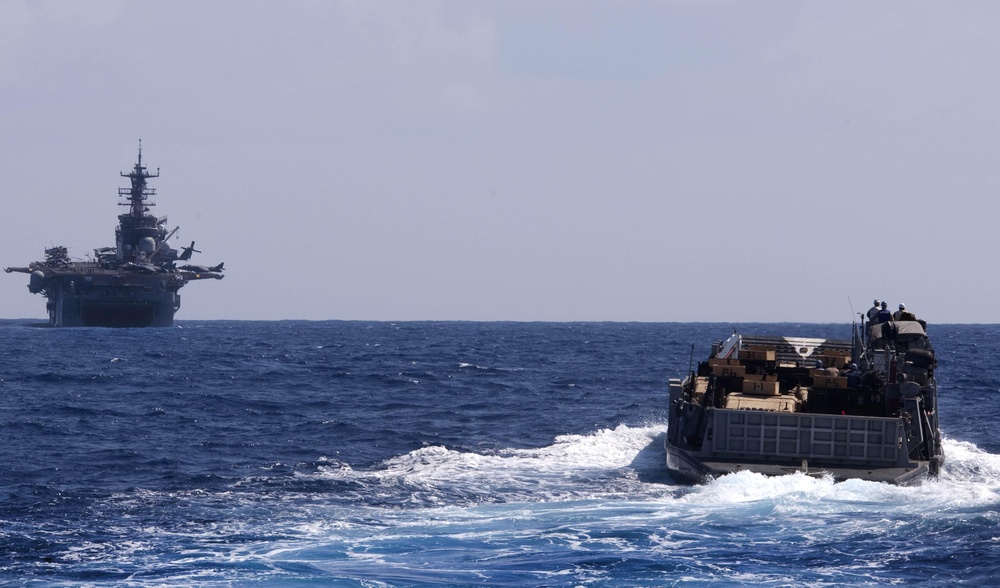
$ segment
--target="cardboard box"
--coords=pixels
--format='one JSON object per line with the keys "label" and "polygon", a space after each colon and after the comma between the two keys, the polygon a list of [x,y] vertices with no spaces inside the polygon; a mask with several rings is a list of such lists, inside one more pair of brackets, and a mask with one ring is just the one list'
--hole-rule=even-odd
{"label": "cardboard box", "polygon": [[750,361],[776,361],[776,350],[746,349],[742,349],[739,353],[741,360]]}
{"label": "cardboard box", "polygon": [[768,397],[762,396],[749,396],[736,393],[728,395],[724,402],[724,409],[745,410],[755,410],[777,412],[797,412],[800,407],[800,401],[793,396],[785,395],[781,395]]}
{"label": "cardboard box", "polygon": [[760,382],[777,382],[778,378],[776,374],[745,374],[744,379]]}
{"label": "cardboard box", "polygon": [[780,392],[780,384],[776,381],[759,381],[744,379],[742,391],[745,394],[764,396],[778,395]]}
{"label": "cardboard box", "polygon": [[[807,360],[807,366],[811,368],[820,369],[830,367],[839,367],[839,358],[835,358],[820,354],[812,354]],[[821,368],[815,367],[817,363],[822,366]]]}
{"label": "cardboard box", "polygon": [[850,362],[850,352],[839,350],[826,350],[817,357],[822,360],[824,367],[834,367],[841,368]]}
{"label": "cardboard box", "polygon": [[817,377],[813,377],[813,388],[836,389],[847,389],[847,377],[821,376]]}
{"label": "cardboard box", "polygon": [[709,366],[713,366],[740,365],[739,360],[737,359],[711,358],[708,361]]}
{"label": "cardboard box", "polygon": [[743,377],[745,373],[745,367],[738,365],[717,365],[712,367],[712,372],[718,377]]}

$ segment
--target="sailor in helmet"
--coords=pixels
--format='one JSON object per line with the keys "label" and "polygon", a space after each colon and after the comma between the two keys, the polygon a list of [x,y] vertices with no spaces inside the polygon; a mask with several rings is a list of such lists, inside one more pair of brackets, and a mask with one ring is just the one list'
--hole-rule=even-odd
{"label": "sailor in helmet", "polygon": [[905,305],[904,303],[900,303],[897,311],[893,313],[893,320],[898,322],[901,318],[901,314],[905,311]]}

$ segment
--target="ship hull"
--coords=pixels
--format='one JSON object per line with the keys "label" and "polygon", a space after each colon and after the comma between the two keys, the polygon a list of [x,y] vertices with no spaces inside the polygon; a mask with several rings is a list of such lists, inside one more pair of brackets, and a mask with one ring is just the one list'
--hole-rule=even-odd
{"label": "ship hull", "polygon": [[177,293],[168,291],[150,292],[143,289],[117,289],[111,296],[88,293],[76,293],[58,292],[47,300],[47,307],[50,325],[54,327],[109,327],[118,328],[169,327],[173,325],[174,314],[179,306],[180,297]]}
{"label": "ship hull", "polygon": [[96,301],[89,301],[82,303],[76,308],[69,308],[65,304],[62,310],[50,318],[50,325],[58,327],[101,327],[124,328],[153,327],[169,327],[173,325],[174,310],[161,302],[147,300],[134,302]]}

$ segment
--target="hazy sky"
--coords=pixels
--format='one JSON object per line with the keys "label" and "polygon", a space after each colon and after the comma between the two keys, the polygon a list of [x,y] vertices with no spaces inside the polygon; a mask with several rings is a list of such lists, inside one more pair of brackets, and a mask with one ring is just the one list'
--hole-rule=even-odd
{"label": "hazy sky", "polygon": [[[65,244],[74,258],[114,243],[120,171],[129,171],[141,136],[147,166],[161,169],[154,212],[180,228],[174,247],[197,241],[196,264],[226,263],[226,279],[187,284],[177,319],[377,319],[848,322],[879,296],[932,322],[1000,322],[996,252],[1000,181],[1000,2],[748,2],[742,1],[574,2],[60,1],[0,0],[0,266],[21,266],[44,257],[43,248]],[[25,274],[0,274],[3,318],[44,318],[44,298],[29,293]]]}

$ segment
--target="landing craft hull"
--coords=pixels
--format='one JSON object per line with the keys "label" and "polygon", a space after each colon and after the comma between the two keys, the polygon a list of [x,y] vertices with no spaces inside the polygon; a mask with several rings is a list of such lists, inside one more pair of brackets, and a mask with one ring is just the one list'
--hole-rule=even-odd
{"label": "landing craft hull", "polygon": [[918,485],[929,477],[930,471],[929,462],[918,462],[909,467],[879,467],[867,468],[823,465],[819,463],[793,459],[758,461],[746,457],[727,460],[719,458],[707,458],[693,455],[681,448],[675,447],[665,441],[666,461],[666,468],[670,476],[677,482],[687,484],[702,484],[722,476],[743,471],[748,471],[767,476],[779,476],[800,473],[814,477],[830,477],[837,482],[852,479],[880,482],[903,486]]}

